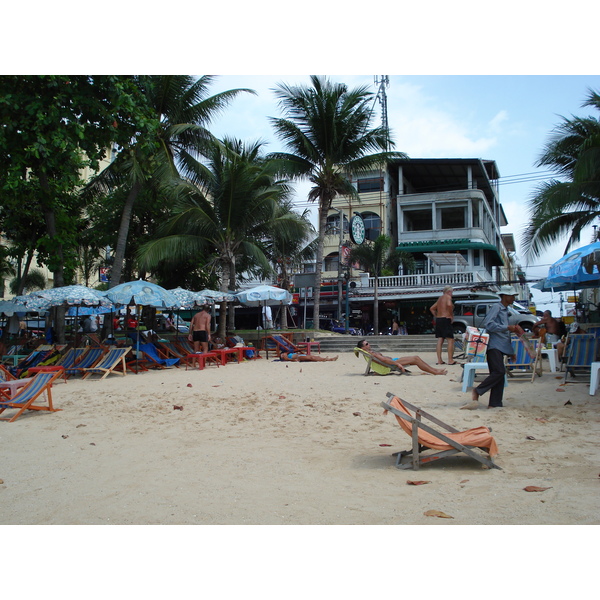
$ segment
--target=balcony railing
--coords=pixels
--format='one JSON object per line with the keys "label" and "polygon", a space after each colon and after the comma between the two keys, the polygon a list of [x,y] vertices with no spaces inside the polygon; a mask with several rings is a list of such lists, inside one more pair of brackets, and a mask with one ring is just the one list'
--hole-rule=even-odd
{"label": "balcony railing", "polygon": [[[423,274],[405,275],[382,277],[378,278],[378,288],[424,287],[467,284],[485,281],[479,272],[462,272],[460,273],[445,273]],[[361,278],[362,287],[373,288],[375,280],[374,276]]]}

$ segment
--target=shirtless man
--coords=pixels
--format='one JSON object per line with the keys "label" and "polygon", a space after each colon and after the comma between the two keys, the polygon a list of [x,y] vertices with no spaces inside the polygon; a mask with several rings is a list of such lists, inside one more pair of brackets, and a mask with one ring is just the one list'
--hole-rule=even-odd
{"label": "shirtless man", "polygon": [[325,357],[317,355],[305,355],[296,353],[278,352],[279,357],[281,361],[304,362],[322,362],[337,361],[338,357],[337,355],[333,357]]}
{"label": "shirtless man", "polygon": [[446,364],[442,359],[442,351],[444,339],[447,339],[448,364],[451,365],[459,364],[453,360],[454,347],[453,314],[454,308],[452,300],[453,288],[447,285],[443,290],[442,296],[430,307],[430,311],[435,318],[435,336],[437,339],[437,345],[436,349],[438,365],[442,364]]}
{"label": "shirtless man", "polygon": [[386,356],[371,349],[370,343],[365,340],[361,340],[357,343],[357,347],[367,352],[384,364],[394,367],[399,367],[402,372],[406,372],[405,366],[412,365],[416,366],[423,371],[435,375],[447,375],[447,369],[437,369],[431,366],[418,356],[412,356],[402,357],[395,359]]}
{"label": "shirtless man", "polygon": [[546,331],[545,340],[546,342],[555,343],[560,340],[560,327],[559,323],[557,319],[553,318],[550,310],[543,311],[543,316],[535,325],[535,327],[545,327],[545,333]]}
{"label": "shirtless man", "polygon": [[189,333],[192,334],[192,338],[195,353],[204,353],[208,352],[208,348],[210,337],[211,324],[210,305],[204,305],[201,311],[195,314],[191,321]]}

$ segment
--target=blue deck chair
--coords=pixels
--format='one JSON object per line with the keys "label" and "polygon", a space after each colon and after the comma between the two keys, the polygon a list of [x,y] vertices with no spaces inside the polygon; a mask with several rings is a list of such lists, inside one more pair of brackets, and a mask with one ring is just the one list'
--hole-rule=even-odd
{"label": "blue deck chair", "polygon": [[[10,422],[14,422],[26,410],[48,411],[53,412],[60,410],[53,407],[52,400],[51,389],[53,381],[61,375],[60,372],[46,372],[35,375],[27,385],[17,392],[17,394],[9,400],[0,401],[0,415],[7,409],[14,409],[18,411],[11,417],[0,417],[0,420],[4,420]],[[42,395],[46,396],[47,405],[34,404],[35,400]]]}
{"label": "blue deck chair", "polygon": [[44,351],[46,350],[36,350],[31,352],[28,356],[18,363],[16,367],[10,367],[9,370],[16,378],[20,378],[22,374],[26,377],[24,374],[28,368],[36,366],[52,354],[52,350]]}
{"label": "blue deck chair", "polygon": [[522,339],[513,336],[511,339],[515,356],[515,360],[508,359],[506,363],[506,370],[509,377],[514,377],[518,375],[531,375],[531,381],[532,383],[536,375],[541,376],[542,372],[541,355],[542,345],[540,340],[531,340],[530,343],[532,346],[535,354],[534,358],[529,354]]}
{"label": "blue deck chair", "polygon": [[87,352],[81,356],[79,360],[74,363],[72,367],[65,369],[65,375],[68,377],[78,374],[83,374],[85,369],[93,366],[100,361],[102,357],[105,353],[105,349],[92,347],[87,350]]}
{"label": "blue deck chair", "polygon": [[95,374],[102,374],[101,380],[118,369],[119,369],[124,377],[126,374],[127,367],[125,359],[125,355],[131,351],[130,347],[124,348],[111,348],[95,365],[83,369],[83,375],[82,380]]}
{"label": "blue deck chair", "polygon": [[569,374],[574,378],[576,374],[587,373],[591,373],[591,363],[595,361],[598,354],[598,346],[599,340],[592,334],[570,334],[566,351],[565,374],[565,383]]}
{"label": "blue deck chair", "polygon": [[172,366],[176,366],[180,362],[180,358],[165,358],[160,355],[158,350],[154,344],[151,343],[139,344],[139,350],[142,354],[148,365],[152,367],[164,368]]}
{"label": "blue deck chair", "polygon": [[176,345],[180,347],[185,355],[189,354],[193,354],[195,352],[193,346],[187,339],[183,339],[179,338],[176,343]]}

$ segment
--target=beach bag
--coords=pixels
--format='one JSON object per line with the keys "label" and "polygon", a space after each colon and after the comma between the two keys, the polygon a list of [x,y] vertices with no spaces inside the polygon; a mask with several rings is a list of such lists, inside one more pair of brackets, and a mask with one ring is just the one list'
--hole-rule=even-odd
{"label": "beach bag", "polygon": [[245,357],[249,359],[250,359],[254,357],[254,350],[246,350],[245,353]]}
{"label": "beach bag", "polygon": [[475,361],[480,360],[485,361],[485,358],[489,341],[489,334],[486,333],[484,329],[480,329],[469,326],[467,328],[467,343],[465,355]]}

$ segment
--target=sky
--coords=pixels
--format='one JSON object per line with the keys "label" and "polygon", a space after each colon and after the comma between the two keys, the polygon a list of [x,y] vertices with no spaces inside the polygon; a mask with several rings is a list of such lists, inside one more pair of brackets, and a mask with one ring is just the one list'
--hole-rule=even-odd
{"label": "sky", "polygon": [[[388,120],[397,149],[406,153],[412,158],[476,158],[496,161],[500,175],[499,194],[508,222],[501,232],[513,234],[517,245],[516,259],[531,280],[546,277],[549,265],[561,257],[565,250],[566,240],[556,244],[537,258],[528,259],[522,247],[522,234],[528,220],[527,204],[540,184],[554,176],[550,170],[535,166],[555,127],[562,122],[562,117],[570,118],[574,115],[600,117],[594,109],[582,106],[591,88],[600,91],[600,76],[544,75],[390,75],[387,90]],[[275,137],[268,118],[281,116],[273,88],[278,84],[308,84],[309,76],[291,75],[220,75],[211,89],[212,93],[237,88],[252,88],[258,95],[241,94],[209,128],[218,136],[228,135],[244,140],[264,140],[266,151],[282,150],[283,146]],[[349,87],[366,86],[375,93],[378,87],[375,82],[375,75],[334,75],[327,75],[333,81],[346,83]],[[560,314],[559,294],[545,293],[532,289],[533,297],[539,310],[551,309],[554,315]],[[296,185],[296,203],[299,208],[307,208],[306,195],[309,186],[305,183]],[[379,102],[374,102],[374,125],[380,122]],[[592,233],[591,229],[583,234],[581,244],[589,243]]]}

